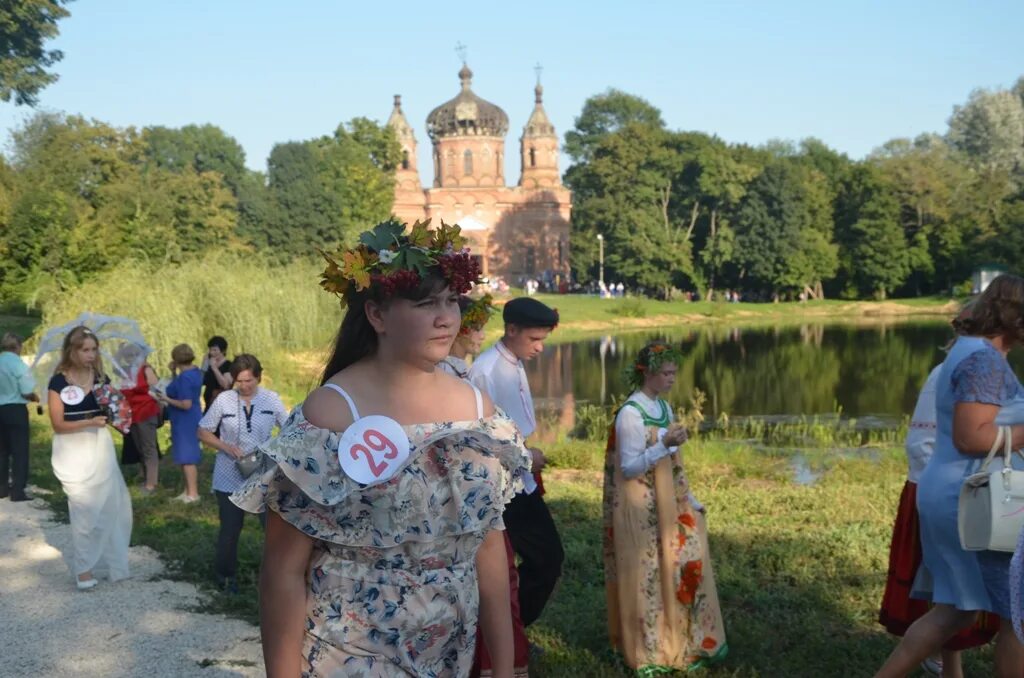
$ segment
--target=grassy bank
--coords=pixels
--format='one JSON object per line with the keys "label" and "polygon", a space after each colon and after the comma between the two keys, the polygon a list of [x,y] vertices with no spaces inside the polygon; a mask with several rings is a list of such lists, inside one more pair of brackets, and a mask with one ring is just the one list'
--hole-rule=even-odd
{"label": "grassy bank", "polygon": [[[556,340],[560,341],[590,333],[702,324],[754,325],[759,324],[786,324],[816,322],[869,323],[890,322],[917,317],[925,318],[951,315],[959,304],[948,298],[931,297],[883,302],[826,300],[822,301],[771,303],[744,303],[661,301],[639,297],[608,299],[577,295],[542,295],[535,297],[558,310],[561,318]],[[489,334],[500,334],[500,318],[494,318],[487,328]]]}
{"label": "grassy bank", "polygon": [[[901,451],[893,448],[860,448],[840,454],[826,447],[813,450],[756,449],[748,443],[726,440],[699,441],[687,445],[687,465],[695,493],[707,505],[713,557],[731,651],[725,664],[696,675],[746,677],[871,675],[894,645],[875,621],[885,575],[891,525],[906,466]],[[531,638],[547,651],[531,674],[538,676],[625,676],[629,674],[608,650],[601,559],[601,442],[564,440],[552,445],[547,499],[563,537],[567,557],[564,576],[544,615],[530,630]],[[203,501],[189,507],[169,500],[180,491],[180,475],[166,458],[161,473],[162,490],[154,497],[142,497],[131,480],[135,517],[133,543],[153,547],[171,564],[173,575],[209,587],[217,522],[216,507],[208,493],[213,458],[205,457],[201,472]],[[260,555],[261,533],[254,519],[246,527],[240,544],[240,596],[212,595],[211,609],[256,620],[255,578]],[[33,441],[32,482],[55,491],[46,498],[61,515],[66,513],[63,495],[49,468],[48,431],[37,421]],[[967,654],[966,675],[986,675],[991,653],[986,650]],[[799,484],[794,477],[815,478],[815,484]]]}
{"label": "grassy bank", "polygon": [[[249,351],[263,358],[278,353],[322,350],[336,332],[341,315],[336,298],[320,290],[317,284],[323,262],[303,259],[281,267],[256,257],[216,253],[201,260],[155,268],[139,262],[128,262],[114,271],[102,275],[81,286],[42,300],[40,318],[26,319],[15,316],[0,316],[0,330],[31,331],[37,322],[42,329],[65,323],[85,310],[136,319],[163,362],[173,345],[184,342],[200,348],[211,334],[226,335],[234,352]],[[666,302],[637,297],[609,299],[577,295],[537,295],[539,299],[559,309],[562,321],[554,341],[566,341],[584,334],[700,324],[726,324],[738,325],[805,322],[882,322],[917,316],[950,315],[956,304],[945,297],[880,302],[815,301],[803,303],[756,303]],[[489,324],[488,333],[494,337],[501,331],[500,315]]]}

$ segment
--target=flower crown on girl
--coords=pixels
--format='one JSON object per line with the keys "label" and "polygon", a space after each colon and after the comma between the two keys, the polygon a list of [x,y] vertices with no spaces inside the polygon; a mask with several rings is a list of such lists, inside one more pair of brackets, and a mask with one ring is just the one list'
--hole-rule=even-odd
{"label": "flower crown on girl", "polygon": [[627,366],[624,371],[624,379],[630,387],[635,390],[643,387],[645,375],[657,373],[665,363],[681,364],[683,357],[681,351],[667,342],[656,341],[650,343],[640,351],[635,362]]}
{"label": "flower crown on girl", "polygon": [[443,278],[453,292],[464,294],[479,282],[481,271],[479,262],[471,257],[458,225],[441,224],[436,230],[429,229],[430,220],[415,223],[407,234],[406,225],[392,219],[378,224],[371,230],[360,233],[358,246],[339,252],[337,259],[320,250],[328,265],[321,275],[321,287],[339,297],[343,308],[349,303],[351,294],[376,286],[386,297],[416,289],[428,274],[435,273]]}
{"label": "flower crown on girl", "polygon": [[493,297],[489,293],[473,301],[462,314],[459,334],[466,335],[473,331],[477,331],[482,330],[490,318],[497,311],[496,307],[493,303]]}

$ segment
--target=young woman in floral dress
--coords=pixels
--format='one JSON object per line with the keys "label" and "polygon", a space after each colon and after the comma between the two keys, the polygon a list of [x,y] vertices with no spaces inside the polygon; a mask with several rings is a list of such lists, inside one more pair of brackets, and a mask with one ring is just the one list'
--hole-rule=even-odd
{"label": "young woman in floral dress", "polygon": [[728,651],[710,558],[703,509],[692,496],[677,447],[687,440],[686,430],[674,423],[671,408],[658,395],[671,390],[682,355],[668,343],[654,342],[643,348],[634,364],[627,368],[626,379],[634,390],[616,414],[606,453],[604,501],[604,559],[610,640],[630,668],[649,671],[693,669],[723,659]]}
{"label": "young woman in floral dress", "polygon": [[302,676],[466,676],[470,671],[478,624],[492,652],[495,676],[512,677],[512,631],[502,513],[528,469],[528,454],[513,423],[470,385],[435,368],[448,352],[461,324],[457,298],[475,282],[480,270],[465,249],[457,226],[431,230],[419,223],[407,235],[402,225],[387,222],[360,236],[360,245],[330,261],[321,285],[340,296],[348,308],[320,387],[295,410],[277,437],[262,447],[264,464],[232,498],[247,511],[269,510],[260,580],[261,629],[267,672],[270,678]]}

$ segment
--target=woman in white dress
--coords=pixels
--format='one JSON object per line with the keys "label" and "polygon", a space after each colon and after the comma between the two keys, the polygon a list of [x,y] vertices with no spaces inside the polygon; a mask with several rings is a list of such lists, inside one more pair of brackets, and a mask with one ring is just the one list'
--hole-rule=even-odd
{"label": "woman in white dress", "polygon": [[73,548],[70,564],[80,590],[88,590],[98,585],[93,570],[105,565],[110,582],[129,577],[128,550],[132,527],[132,508],[129,494],[117,462],[113,441],[107,426],[107,419],[93,392],[97,384],[110,383],[104,375],[97,337],[86,327],[78,326],[65,337],[60,361],[48,389],[48,402],[51,422],[54,432],[52,444],[52,467],[68,498]]}

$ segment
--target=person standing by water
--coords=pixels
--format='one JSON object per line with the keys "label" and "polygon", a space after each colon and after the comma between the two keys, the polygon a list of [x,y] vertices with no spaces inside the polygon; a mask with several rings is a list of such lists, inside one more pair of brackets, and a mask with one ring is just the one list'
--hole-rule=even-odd
{"label": "person standing by water", "polygon": [[130,577],[128,551],[132,527],[132,511],[131,500],[116,458],[113,441],[107,427],[107,418],[101,410],[94,393],[97,384],[110,383],[104,374],[97,336],[85,326],[77,326],[65,336],[60,361],[48,387],[48,409],[54,433],[52,443],[52,467],[68,498],[73,550],[70,562],[79,590],[88,590],[98,585],[93,570],[104,563],[111,582]]}
{"label": "person standing by water", "polygon": [[27,406],[28,402],[39,402],[39,396],[35,393],[36,385],[29,368],[21,358],[22,339],[9,331],[0,340],[0,498],[9,497],[12,502],[27,501],[33,499],[26,491],[29,467],[29,448],[30,432]]}
{"label": "person standing by water", "polygon": [[[975,623],[978,611],[992,612],[1002,617],[995,650],[995,675],[1001,678],[1020,678],[1024,660],[1024,644],[1016,639],[1011,624],[1009,584],[1009,554],[990,551],[966,551],[959,540],[958,511],[960,489],[965,477],[976,471],[992,447],[999,430],[994,421],[1001,407],[1024,395],[1024,390],[1005,357],[1011,348],[1024,341],[1024,278],[1004,273],[991,282],[970,310],[970,317],[962,320],[963,334],[956,341],[943,364],[936,383],[937,423],[935,450],[918,483],[917,496],[923,562],[911,596],[931,601],[933,607],[910,626],[875,678],[898,678],[906,675],[960,631]],[[1024,425],[1012,426],[1013,449],[1024,447]],[[998,472],[1003,460],[996,458],[988,469]],[[1024,468],[1017,456],[1013,457],[1014,468]]]}
{"label": "person standing by water", "polygon": [[682,357],[678,350],[665,342],[653,342],[642,349],[634,363],[626,368],[626,379],[633,392],[616,413],[606,450],[604,490],[604,562],[610,641],[631,669],[649,671],[691,670],[723,660],[728,650],[710,556],[703,507],[693,499],[678,447],[687,441],[687,430],[673,422],[672,409],[658,396],[671,390]]}
{"label": "person standing by water", "polygon": [[246,512],[231,502],[230,495],[241,487],[246,480],[235,462],[270,440],[275,427],[284,426],[288,413],[277,393],[261,387],[262,367],[258,359],[251,354],[239,354],[231,363],[233,389],[229,389],[218,395],[199,423],[199,436],[204,444],[218,450],[213,475],[212,489],[217,499],[220,524],[216,548],[215,575],[220,588],[230,593],[237,593],[237,548]]}
{"label": "person standing by water", "polygon": [[205,413],[216,398],[220,393],[231,388],[232,383],[231,368],[231,363],[227,358],[228,342],[224,337],[217,335],[209,339],[207,345],[208,350],[202,366],[203,383],[203,412]]}
{"label": "person standing by water", "polygon": [[185,484],[184,492],[174,499],[187,504],[199,501],[198,484],[198,465],[201,459],[198,430],[202,413],[199,400],[203,377],[202,372],[194,364],[195,352],[188,344],[179,344],[172,349],[169,367],[172,379],[161,399],[167,407],[171,427],[172,455],[175,464],[181,466]]}
{"label": "person standing by water", "polygon": [[479,277],[479,265],[467,254],[458,226],[429,230],[420,222],[407,235],[399,223],[385,222],[359,236],[360,245],[329,261],[321,286],[340,296],[347,309],[319,388],[294,410],[278,437],[262,447],[263,465],[231,499],[246,511],[267,511],[265,547],[260,577],[261,633],[268,676],[466,676],[470,670],[478,622],[494,655],[496,678],[511,678],[513,664],[507,569],[500,514],[526,470],[528,456],[512,421],[497,412],[479,390],[435,368],[448,353],[459,328],[458,294],[467,292]]}
{"label": "person standing by water", "polygon": [[[506,303],[503,309],[505,328],[503,337],[474,361],[470,371],[470,381],[490,396],[494,403],[514,420],[524,438],[528,439],[536,430],[536,418],[532,397],[523,362],[540,355],[545,340],[558,324],[558,313],[538,300],[520,296]],[[530,447],[533,475],[526,478],[523,492],[514,498],[504,513],[505,525],[514,550],[521,560],[518,570],[520,585],[519,593],[522,621],[527,626],[538,619],[561,574],[564,552],[559,534],[543,497],[544,490],[541,472],[545,463],[544,453],[536,447]]]}
{"label": "person standing by water", "polygon": [[[902,637],[913,622],[925,614],[929,607],[927,601],[911,598],[911,592],[922,558],[918,511],[916,507],[917,483],[933,454],[937,427],[936,386],[942,367],[942,363],[932,370],[920,392],[909,426],[905,446],[908,462],[908,476],[901,493],[890,546],[889,568],[878,621],[893,635]],[[963,678],[960,650],[986,645],[999,629],[1000,617],[983,611],[974,625],[961,631],[943,645],[942,651],[924,661],[922,667],[929,674],[946,678]],[[959,335],[963,319],[968,318],[969,307],[965,307],[953,324]]]}

